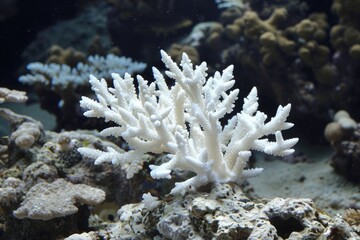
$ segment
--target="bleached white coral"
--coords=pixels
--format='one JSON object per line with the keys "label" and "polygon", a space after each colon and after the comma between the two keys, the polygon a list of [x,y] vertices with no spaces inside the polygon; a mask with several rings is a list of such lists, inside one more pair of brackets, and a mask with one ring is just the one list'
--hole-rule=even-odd
{"label": "bleached white coral", "polygon": [[150,211],[156,208],[160,203],[159,199],[158,198],[153,196],[149,193],[145,193],[144,195],[143,193],[142,199],[142,203],[143,203],[145,208]]}
{"label": "bleached white coral", "polygon": [[138,72],[142,72],[146,67],[145,63],[136,62],[129,58],[116,56],[112,54],[109,54],[104,57],[96,55],[87,57],[87,63],[80,62],[73,68],[65,64],[54,64],[56,63],[45,64],[38,62],[31,63],[27,65],[27,68],[30,72],[30,74],[24,75],[19,77],[19,81],[26,84],[32,84],[39,83],[45,85],[49,85],[54,88],[55,87],[65,88],[70,84],[75,87],[87,83],[89,72],[100,78],[106,78],[110,77],[111,73],[116,72],[120,74],[127,72],[133,73]]}
{"label": "bleached white coral", "polygon": [[9,88],[0,87],[0,103],[7,102],[23,102],[27,101],[27,99],[26,92],[22,91],[7,89]]}
{"label": "bleached white coral", "polygon": [[244,5],[243,0],[215,0],[215,2],[217,5],[219,9],[226,8],[236,7],[240,8],[244,8]]}
{"label": "bleached white coral", "polygon": [[[101,118],[115,123],[119,126],[104,129],[101,134],[105,136],[123,137],[133,149],[125,153],[121,153],[109,148],[106,152],[85,147],[79,148],[79,152],[85,156],[96,159],[95,164],[106,162],[122,165],[126,169],[129,179],[142,168],[142,157],[144,153],[168,153],[170,160],[158,166],[151,165],[151,177],[156,178],[171,178],[171,171],[175,169],[195,172],[196,176],[177,184],[171,193],[183,193],[191,189],[195,189],[210,182],[238,182],[241,178],[254,176],[262,172],[260,168],[244,170],[251,155],[251,150],[256,150],[278,156],[284,156],[294,153],[292,147],[298,142],[297,138],[284,140],[281,131],[291,128],[294,124],[286,122],[292,105],[279,106],[276,115],[266,123],[267,115],[257,110],[258,106],[257,89],[253,88],[244,102],[242,111],[234,115],[225,126],[221,126],[220,119],[233,111],[235,102],[239,93],[238,89],[230,90],[235,82],[232,75],[233,69],[232,65],[226,68],[222,73],[216,72],[214,76],[208,77],[206,61],[194,68],[188,56],[184,53],[179,67],[165,52],[161,51],[162,60],[168,69],[165,74],[176,81],[174,86],[167,85],[163,74],[153,66],[154,82],[150,83],[141,77],[137,75],[138,89],[138,94],[135,88],[134,79],[127,73],[123,78],[118,74],[112,74],[114,87],[109,87],[104,79],[99,80],[93,76],[89,77],[93,91],[97,94],[98,102],[87,97],[82,97],[81,106],[86,109],[85,116]],[[269,141],[266,136],[275,134],[275,141]]]}

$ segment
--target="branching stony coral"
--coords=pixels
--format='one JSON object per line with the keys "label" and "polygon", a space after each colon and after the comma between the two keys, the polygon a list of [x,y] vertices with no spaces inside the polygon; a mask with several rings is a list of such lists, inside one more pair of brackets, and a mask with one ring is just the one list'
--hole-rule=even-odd
{"label": "branching stony coral", "polygon": [[146,68],[146,64],[134,61],[130,58],[116,56],[112,54],[109,54],[104,57],[96,55],[87,57],[87,63],[80,62],[73,68],[65,64],[54,64],[56,63],[45,64],[38,62],[34,62],[27,65],[27,68],[31,73],[19,77],[20,82],[31,85],[37,83],[47,86],[65,88],[72,84],[75,87],[80,85],[84,85],[87,81],[89,72],[91,72],[98,77],[105,78],[109,77],[112,72],[124,73],[127,72],[141,72]]}
{"label": "branching stony coral", "polygon": [[[257,175],[263,170],[259,168],[244,170],[251,155],[251,150],[256,150],[278,156],[284,156],[294,153],[292,147],[298,142],[297,138],[284,140],[281,131],[291,128],[294,124],[286,122],[292,105],[279,106],[276,115],[266,123],[267,115],[257,110],[258,106],[257,88],[253,88],[244,102],[242,111],[232,116],[225,126],[221,126],[220,119],[233,111],[235,102],[239,93],[238,89],[230,90],[235,82],[232,75],[233,69],[232,65],[226,68],[222,73],[216,72],[214,76],[208,77],[206,62],[194,67],[187,55],[184,53],[179,67],[165,52],[161,51],[162,60],[168,69],[164,74],[176,81],[173,86],[167,86],[164,75],[153,66],[154,82],[150,83],[141,77],[137,75],[138,89],[138,94],[135,87],[133,78],[127,73],[123,78],[118,74],[112,74],[114,87],[109,87],[104,79],[99,80],[93,76],[89,77],[93,90],[96,94],[98,101],[83,96],[80,105],[87,110],[84,116],[101,118],[115,123],[120,126],[106,128],[100,133],[105,136],[123,137],[133,149],[123,154],[109,147],[106,152],[85,147],[79,148],[79,152],[85,156],[96,159],[95,164],[110,162],[121,165],[127,173],[129,179],[142,168],[142,157],[144,153],[168,153],[170,160],[160,165],[150,165],[152,177],[156,179],[163,178],[171,178],[171,171],[175,169],[195,172],[195,176],[183,182],[177,183],[170,193],[175,194],[181,194],[209,183],[239,182],[243,178]],[[275,134],[275,141],[269,141],[266,137],[271,134]]]}

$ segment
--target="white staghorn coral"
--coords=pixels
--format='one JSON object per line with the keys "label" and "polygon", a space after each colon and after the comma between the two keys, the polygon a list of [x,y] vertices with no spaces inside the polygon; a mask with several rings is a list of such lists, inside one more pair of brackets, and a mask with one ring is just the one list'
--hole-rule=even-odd
{"label": "white staghorn coral", "polygon": [[236,7],[241,9],[245,7],[244,6],[243,0],[215,0],[215,2],[217,5],[219,9],[225,9],[229,8]]}
{"label": "white staghorn coral", "polygon": [[[171,171],[175,169],[195,172],[196,176],[178,184],[172,189],[171,194],[183,193],[191,189],[195,189],[210,182],[238,182],[241,178],[254,176],[262,172],[260,168],[244,170],[251,155],[251,150],[256,150],[279,156],[285,156],[291,154],[294,150],[290,148],[298,142],[297,138],[284,140],[280,131],[291,128],[294,124],[286,122],[292,105],[279,106],[276,115],[267,122],[265,113],[258,111],[258,100],[256,87],[252,89],[247,98],[244,99],[243,110],[232,117],[223,128],[220,123],[220,119],[233,111],[234,103],[237,99],[238,89],[230,90],[235,82],[232,75],[233,69],[232,65],[228,67],[221,73],[217,72],[211,77],[207,77],[207,67],[205,62],[194,68],[188,56],[184,53],[179,67],[165,52],[161,51],[162,60],[168,69],[165,74],[176,81],[174,86],[169,87],[160,71],[154,67],[153,72],[155,81],[150,84],[140,76],[137,76],[138,88],[137,94],[133,78],[127,73],[122,79],[119,74],[112,74],[114,87],[109,87],[104,79],[99,80],[93,76],[90,77],[90,83],[97,96],[98,102],[83,96],[80,105],[87,110],[84,116],[102,118],[120,125],[104,129],[101,134],[105,136],[123,137],[133,149],[125,153],[118,152],[111,148],[106,152],[95,149],[85,148],[79,148],[79,152],[85,156],[96,159],[95,164],[106,162],[122,165],[127,171],[127,177],[131,178],[134,174],[142,168],[142,155],[147,152],[156,153],[169,153],[170,160],[158,166],[151,165],[151,177],[156,178],[171,178]],[[275,141],[271,142],[265,137],[271,134],[275,134]]]}
{"label": "white staghorn coral", "polygon": [[123,74],[126,72],[141,72],[146,68],[146,64],[134,61],[130,58],[116,56],[112,54],[109,54],[104,57],[96,55],[92,56],[89,56],[86,63],[80,62],[73,68],[65,64],[54,64],[56,63],[45,64],[38,62],[34,62],[27,65],[27,68],[31,73],[19,77],[20,82],[31,85],[38,83],[46,86],[65,88],[72,84],[75,87],[87,83],[89,71],[101,78],[105,78],[110,77],[111,72],[115,72]]}

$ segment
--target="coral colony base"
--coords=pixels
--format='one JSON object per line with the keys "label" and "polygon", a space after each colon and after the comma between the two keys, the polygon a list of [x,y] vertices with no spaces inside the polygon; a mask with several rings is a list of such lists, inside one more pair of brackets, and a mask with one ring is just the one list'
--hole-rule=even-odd
{"label": "coral colony base", "polygon": [[[169,160],[159,165],[150,165],[151,175],[153,179],[170,178],[172,170],[183,170],[194,172],[195,176],[183,182],[176,183],[175,187],[171,190],[171,194],[184,194],[190,190],[194,190],[209,183],[217,183],[238,182],[242,179],[258,175],[263,168],[245,169],[253,149],[276,156],[287,156],[295,151],[291,148],[298,142],[298,138],[284,140],[281,131],[291,128],[294,124],[286,122],[292,105],[279,106],[275,116],[266,123],[267,115],[258,110],[257,90],[255,86],[244,100],[242,111],[230,117],[226,125],[221,127],[220,119],[233,112],[239,91],[238,89],[230,90],[236,82],[233,78],[233,65],[228,66],[222,73],[216,72],[214,76],[208,77],[206,62],[194,67],[187,54],[183,54],[179,67],[165,51],[161,51],[162,60],[168,70],[164,74],[176,82],[172,87],[166,84],[164,75],[153,66],[154,83],[150,83],[138,75],[136,79],[138,83],[138,92],[135,88],[134,79],[127,73],[123,78],[118,74],[112,73],[114,87],[108,87],[106,80],[90,76],[90,82],[97,97],[97,101],[83,96],[80,105],[86,109],[85,116],[90,117],[103,118],[118,125],[104,129],[101,133],[104,136],[122,137],[131,146],[132,150],[125,152],[119,152],[110,147],[105,151],[86,147],[82,147],[77,150],[84,156],[95,159],[95,164],[110,162],[116,165],[121,165],[127,174],[127,178],[132,178],[143,166],[143,154],[148,153],[168,153]],[[271,141],[267,138],[271,134],[275,134],[275,141]]]}

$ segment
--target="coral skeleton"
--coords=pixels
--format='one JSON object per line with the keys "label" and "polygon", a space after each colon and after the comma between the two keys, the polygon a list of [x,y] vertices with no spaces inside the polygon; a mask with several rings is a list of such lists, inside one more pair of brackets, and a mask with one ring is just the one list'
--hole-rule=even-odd
{"label": "coral skeleton", "polygon": [[26,96],[26,92],[22,91],[7,89],[9,88],[0,87],[0,103],[7,102],[23,102],[27,101],[28,97]]}
{"label": "coral skeleton", "polygon": [[215,4],[216,3],[218,8],[221,9],[225,9],[235,7],[240,8],[244,8],[244,4],[242,0],[215,0]]}
{"label": "coral skeleton", "polygon": [[[100,132],[104,136],[122,137],[133,149],[127,152],[119,152],[110,147],[105,151],[84,147],[78,149],[80,153],[87,157],[95,159],[95,164],[110,162],[116,165],[120,164],[127,171],[127,177],[130,178],[142,168],[143,161],[142,156],[148,152],[156,154],[167,153],[170,160],[159,165],[150,165],[151,175],[154,179],[171,178],[172,170],[184,170],[197,174],[183,182],[176,183],[170,194],[183,194],[209,183],[239,182],[244,178],[255,176],[262,172],[263,168],[245,169],[253,150],[259,151],[277,156],[287,156],[295,151],[291,148],[298,142],[298,138],[284,140],[281,131],[291,128],[293,124],[286,121],[292,105],[279,106],[275,116],[266,122],[267,115],[258,110],[258,101],[257,90],[255,86],[244,100],[243,108],[241,112],[231,116],[225,126],[221,126],[220,119],[233,112],[239,91],[238,89],[231,90],[235,82],[233,78],[233,65],[228,66],[222,73],[217,72],[211,77],[207,77],[207,66],[206,62],[194,67],[188,56],[184,53],[179,67],[165,51],[161,51],[162,60],[166,67],[165,75],[175,81],[174,86],[168,86],[164,76],[157,68],[153,67],[154,82],[150,83],[138,74],[137,79],[138,87],[137,91],[133,79],[127,72],[123,78],[118,74],[112,74],[113,80],[113,87],[109,87],[104,79],[100,80],[90,75],[90,82],[98,100],[82,97],[81,106],[86,109],[85,116],[100,118],[116,123],[118,126],[107,128]],[[271,134],[275,134],[275,141],[271,141],[267,138]]]}
{"label": "coral skeleton", "polygon": [[56,63],[45,64],[38,62],[34,62],[27,65],[27,68],[31,73],[19,77],[20,82],[31,85],[38,83],[46,86],[50,85],[52,88],[56,87],[65,88],[72,84],[74,87],[86,84],[88,80],[88,73],[90,72],[98,77],[103,78],[110,77],[111,72],[116,72],[123,75],[126,72],[141,72],[146,68],[146,64],[134,61],[130,58],[115,56],[117,55],[109,54],[104,57],[96,55],[87,57],[87,63],[80,62],[73,68],[65,64],[54,64]]}

